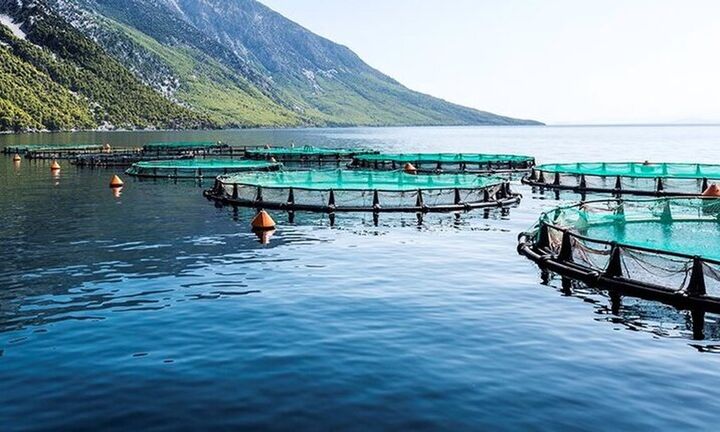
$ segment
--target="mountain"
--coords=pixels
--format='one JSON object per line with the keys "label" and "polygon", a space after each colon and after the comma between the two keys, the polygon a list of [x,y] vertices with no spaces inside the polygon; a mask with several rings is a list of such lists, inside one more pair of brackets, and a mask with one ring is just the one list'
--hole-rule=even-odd
{"label": "mountain", "polygon": [[98,127],[166,127],[175,128],[208,127],[391,125],[498,125],[539,124],[466,108],[409,89],[366,64],[349,49],[318,36],[254,0],[0,0],[0,129],[64,129]]}
{"label": "mountain", "polygon": [[207,127],[213,124],[207,116],[192,111],[168,100],[147,86],[115,59],[108,55],[98,46],[42,5],[29,2],[24,4],[2,0],[0,4],[4,26],[0,26],[0,123],[0,129],[16,131],[38,129],[62,130],[81,128],[107,127],[144,128],[154,127],[171,128]]}

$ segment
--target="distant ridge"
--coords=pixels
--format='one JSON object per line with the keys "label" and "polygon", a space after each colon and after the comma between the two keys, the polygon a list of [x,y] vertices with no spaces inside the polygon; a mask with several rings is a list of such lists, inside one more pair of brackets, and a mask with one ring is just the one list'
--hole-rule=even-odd
{"label": "distant ridge", "polygon": [[168,128],[325,126],[492,125],[536,125],[542,123],[501,116],[457,105],[413,91],[366,64],[349,49],[317,35],[253,0],[0,0],[0,60],[0,130],[119,128]]}

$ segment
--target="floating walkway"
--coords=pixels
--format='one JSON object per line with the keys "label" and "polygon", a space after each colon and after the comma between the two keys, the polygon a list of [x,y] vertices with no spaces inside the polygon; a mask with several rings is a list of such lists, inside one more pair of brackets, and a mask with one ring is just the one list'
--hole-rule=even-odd
{"label": "floating walkway", "polygon": [[284,164],[321,165],[332,164],[339,167],[341,163],[347,163],[354,157],[360,154],[376,153],[374,151],[363,149],[336,149],[320,148],[308,146],[302,147],[286,147],[249,149],[246,153],[246,157],[261,160],[275,160]]}
{"label": "floating walkway", "polygon": [[662,301],[683,308],[697,308],[720,312],[720,199],[679,197],[648,200],[624,200],[618,199],[594,201],[567,207],[561,207],[544,214],[532,230],[520,236],[518,249],[520,253],[534,261],[542,268],[559,274],[565,278],[580,281],[590,286],[617,290],[624,294]]}
{"label": "floating walkway", "polygon": [[509,183],[504,179],[463,174],[430,175],[420,176],[397,172],[354,171],[328,170],[322,171],[293,171],[274,173],[245,173],[218,177],[213,188],[204,193],[207,198],[229,205],[270,209],[315,211],[331,213],[338,212],[428,212],[459,211],[481,208],[508,206],[519,202],[520,196],[511,192]]}
{"label": "floating walkway", "polygon": [[194,178],[213,177],[225,174],[248,171],[276,171],[281,168],[281,164],[262,161],[230,159],[178,159],[174,160],[144,161],[135,163],[126,172],[127,174],[138,177],[153,178]]}
{"label": "floating walkway", "polygon": [[572,163],[539,165],[522,181],[526,184],[548,189],[569,190],[581,193],[592,192],[654,196],[697,196],[706,190],[712,183],[720,182],[720,165],[679,163],[651,163],[621,162],[619,163]]}
{"label": "floating walkway", "polygon": [[378,153],[380,154],[363,154],[354,157],[349,167],[359,169],[390,170],[404,169],[407,164],[411,164],[413,169],[419,173],[466,173],[485,174],[519,172],[527,171],[535,165],[534,157],[516,155],[482,154],[421,153],[407,154]]}

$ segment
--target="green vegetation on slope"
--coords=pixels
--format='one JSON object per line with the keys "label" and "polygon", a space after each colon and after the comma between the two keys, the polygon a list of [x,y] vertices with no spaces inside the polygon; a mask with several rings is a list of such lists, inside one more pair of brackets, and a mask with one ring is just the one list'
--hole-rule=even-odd
{"label": "green vegetation on slope", "polygon": [[[49,129],[54,130],[80,128],[92,128],[95,123],[87,103],[69,92],[66,88],[55,82],[46,74],[40,71],[14,54],[10,45],[0,46],[0,130],[18,131],[36,129]],[[13,37],[5,28],[0,27],[0,40],[5,41]]]}
{"label": "green vegetation on slope", "polygon": [[5,120],[0,127],[7,130],[42,129],[52,130],[90,128],[106,125],[128,128],[194,128],[214,125],[207,117],[173,103],[141,82],[116,60],[106,54],[100,47],[60,19],[36,7],[15,11],[23,20],[33,24],[25,25],[28,41],[18,39],[1,25],[0,39],[4,44],[2,70],[6,76],[1,85],[4,102],[0,114]]}
{"label": "green vegetation on slope", "polygon": [[189,46],[171,48],[161,44],[152,38],[123,24],[107,20],[108,24],[121,34],[113,35],[118,38],[127,37],[128,42],[135,44],[163,61],[175,75],[183,77],[180,86],[174,95],[175,98],[209,116],[214,122],[227,126],[249,127],[260,126],[295,126],[305,123],[298,115],[277,104],[245,79],[207,54]]}

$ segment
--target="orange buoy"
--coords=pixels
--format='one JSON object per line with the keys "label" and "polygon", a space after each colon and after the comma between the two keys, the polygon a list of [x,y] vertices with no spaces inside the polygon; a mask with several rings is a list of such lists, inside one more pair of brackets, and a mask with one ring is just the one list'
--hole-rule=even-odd
{"label": "orange buoy", "polygon": [[408,162],[409,163],[406,163],[404,167],[404,171],[409,174],[416,174],[417,172],[417,168],[412,164]]}
{"label": "orange buoy", "polygon": [[700,195],[703,197],[720,197],[720,187],[716,186],[718,185],[714,183],[707,187],[707,189]]}
{"label": "orange buoy", "polygon": [[109,186],[112,188],[118,188],[123,186],[125,184],[124,183],[121,178],[117,175],[113,175],[113,177],[111,179]]}
{"label": "orange buoy", "polygon": [[271,217],[265,210],[261,210],[256,216],[251,223],[253,230],[265,231],[274,229],[276,225],[274,220]]}
{"label": "orange buoy", "polygon": [[13,161],[16,162],[20,162],[21,160],[21,156],[19,154],[15,154],[13,158]]}
{"label": "orange buoy", "polygon": [[54,160],[51,165],[50,168],[51,171],[58,171],[62,168],[61,167],[58,162]]}

